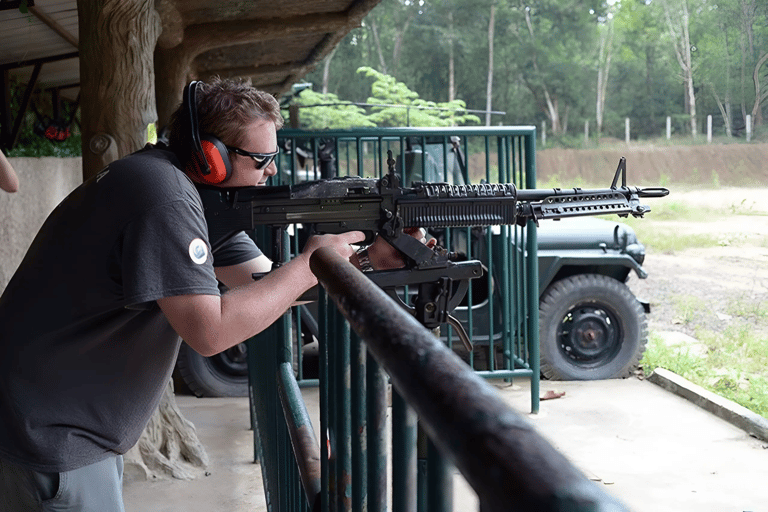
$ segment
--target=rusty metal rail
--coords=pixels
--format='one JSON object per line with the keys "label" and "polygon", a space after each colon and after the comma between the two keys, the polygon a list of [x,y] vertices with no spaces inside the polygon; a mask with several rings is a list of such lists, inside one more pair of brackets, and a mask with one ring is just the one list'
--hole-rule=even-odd
{"label": "rusty metal rail", "polygon": [[312,510],[320,510],[319,503],[322,491],[321,482],[321,463],[320,448],[317,443],[316,436],[297,381],[290,363],[282,363],[279,368],[277,388],[293,451],[303,489],[308,501],[312,506]]}
{"label": "rusty metal rail", "polygon": [[320,249],[312,255],[310,266],[329,295],[355,331],[365,342],[370,353],[389,375],[396,390],[418,414],[420,424],[441,453],[452,461],[477,493],[483,512],[506,511],[621,511],[627,508],[588,479],[534,430],[524,417],[512,410],[491,386],[475,373],[433,335],[347,261],[329,249]]}

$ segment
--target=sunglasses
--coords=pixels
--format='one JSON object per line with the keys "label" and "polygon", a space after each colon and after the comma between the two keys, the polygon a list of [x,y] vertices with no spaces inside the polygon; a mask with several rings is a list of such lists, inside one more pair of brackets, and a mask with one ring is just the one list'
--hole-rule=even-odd
{"label": "sunglasses", "polygon": [[231,152],[240,155],[252,158],[256,163],[256,169],[259,170],[263,169],[269,165],[279,153],[279,147],[277,151],[270,153],[252,153],[239,148],[225,145],[226,149]]}

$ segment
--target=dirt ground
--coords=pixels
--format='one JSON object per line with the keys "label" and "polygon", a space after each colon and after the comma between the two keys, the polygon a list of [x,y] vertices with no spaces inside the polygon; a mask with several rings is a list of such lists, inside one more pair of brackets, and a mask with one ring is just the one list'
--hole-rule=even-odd
{"label": "dirt ground", "polygon": [[[650,275],[644,280],[633,277],[628,284],[635,294],[651,303],[652,311],[648,318],[650,331],[677,331],[694,337],[693,323],[686,322],[675,303],[683,297],[694,297],[707,306],[708,315],[698,315],[695,323],[715,331],[722,330],[734,321],[731,308],[737,303],[745,306],[768,303],[768,188],[729,188],[714,190],[684,191],[676,192],[673,186],[668,200],[718,209],[723,215],[709,218],[705,215],[699,220],[654,220],[652,211],[643,221],[648,227],[671,233],[715,235],[718,245],[714,247],[686,249],[672,253],[662,253],[649,246],[644,267]],[[733,214],[734,209],[749,214]]]}
{"label": "dirt ground", "polygon": [[737,301],[747,304],[768,304],[768,143],[668,147],[633,144],[629,146],[618,144],[611,150],[544,149],[537,152],[537,181],[541,183],[555,181],[568,187],[568,182],[581,180],[585,185],[608,185],[620,157],[626,156],[628,185],[667,186],[671,192],[667,198],[647,200],[651,207],[662,202],[672,202],[703,209],[700,219],[655,218],[653,211],[640,221],[644,228],[671,234],[710,234],[717,238],[717,247],[693,248],[665,254],[649,246],[644,266],[650,275],[644,281],[633,275],[628,284],[637,296],[651,303],[652,310],[648,318],[651,331],[674,331],[694,336],[694,328],[683,319],[675,302],[686,296],[702,300],[711,314],[702,322],[709,329],[722,330],[733,320],[728,307]]}

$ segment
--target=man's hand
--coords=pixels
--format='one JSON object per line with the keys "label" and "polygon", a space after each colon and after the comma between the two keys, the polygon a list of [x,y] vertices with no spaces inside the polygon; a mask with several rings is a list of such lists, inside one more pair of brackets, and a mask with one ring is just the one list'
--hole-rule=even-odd
{"label": "man's hand", "polygon": [[[405,263],[399,251],[393,247],[382,238],[377,237],[373,244],[368,247],[368,254],[370,262],[373,268],[377,270],[385,270],[404,267]],[[436,239],[428,236],[426,230],[422,228],[405,228],[403,232],[415,238],[430,248],[436,246]]]}
{"label": "man's hand", "polygon": [[359,243],[365,239],[364,233],[357,231],[346,232],[348,233],[336,234],[313,235],[307,241],[302,252],[297,258],[303,258],[309,268],[309,259],[313,252],[321,247],[331,247],[341,256],[346,259],[350,259],[355,254],[355,250],[350,244]]}

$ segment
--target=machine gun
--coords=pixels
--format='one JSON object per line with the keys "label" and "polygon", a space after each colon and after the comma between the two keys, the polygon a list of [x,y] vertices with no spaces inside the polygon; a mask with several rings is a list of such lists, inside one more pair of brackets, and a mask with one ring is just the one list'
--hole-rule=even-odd
{"label": "machine gun", "polygon": [[[300,223],[319,234],[361,231],[366,235],[365,243],[371,243],[377,236],[384,239],[402,254],[405,266],[400,269],[369,272],[368,276],[414,314],[424,326],[434,328],[446,322],[455,327],[466,346],[469,340],[460,324],[449,315],[462,300],[469,286],[469,280],[482,275],[482,264],[477,261],[459,261],[458,255],[440,247],[429,248],[403,231],[407,228],[477,227],[499,225],[525,225],[528,220],[554,219],[611,214],[641,217],[651,209],[640,203],[640,198],[662,197],[670,193],[665,187],[641,188],[626,186],[626,160],[622,157],[610,187],[605,189],[584,190],[579,188],[518,190],[514,184],[451,185],[444,183],[417,182],[410,187],[401,187],[390,150],[388,156],[388,174],[379,179],[344,177],[280,186],[229,188],[198,186],[204,206],[210,241],[214,250],[237,232],[265,225],[278,226]],[[407,285],[419,287],[413,306],[403,303],[395,291]]]}

